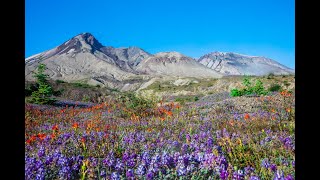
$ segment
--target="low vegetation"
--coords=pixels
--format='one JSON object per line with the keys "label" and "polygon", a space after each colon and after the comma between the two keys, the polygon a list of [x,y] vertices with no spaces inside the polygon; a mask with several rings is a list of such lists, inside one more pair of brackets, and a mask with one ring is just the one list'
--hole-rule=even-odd
{"label": "low vegetation", "polygon": [[235,88],[231,90],[230,95],[233,97],[247,95],[266,95],[268,92],[263,85],[262,81],[258,79],[253,87],[252,83],[248,77],[244,77],[242,85],[243,83],[244,88],[240,89],[240,90]]}

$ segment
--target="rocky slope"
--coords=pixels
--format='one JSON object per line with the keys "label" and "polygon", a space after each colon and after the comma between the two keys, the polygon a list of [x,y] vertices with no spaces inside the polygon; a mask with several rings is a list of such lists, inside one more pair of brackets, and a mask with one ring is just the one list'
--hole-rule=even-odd
{"label": "rocky slope", "polygon": [[294,70],[287,67],[271,59],[263,57],[243,55],[235,53],[227,52],[229,53],[219,52],[214,52],[205,55],[199,58],[198,61],[199,62],[207,67],[224,74],[225,75],[266,75],[272,73],[277,75],[284,74],[286,75],[290,74],[294,74]]}
{"label": "rocky slope", "polygon": [[58,79],[70,82],[75,81],[82,80],[105,84],[104,81],[113,82],[125,80],[137,75],[137,72],[133,70],[133,66],[136,66],[141,60],[150,56],[150,54],[137,47],[121,48],[105,47],[95,39],[93,35],[89,33],[83,33],[74,37],[57,47],[39,54],[30,57],[25,60],[25,70],[26,80],[33,80],[32,73],[40,62],[46,64],[47,68],[46,72],[50,77],[52,79]]}
{"label": "rocky slope", "polygon": [[223,76],[219,73],[206,67],[199,63],[195,60],[180,53],[176,52],[160,52],[151,57],[145,59],[141,61],[141,63],[137,66],[136,70],[148,74],[160,75],[164,76],[189,77],[196,77],[201,78],[206,77],[219,78]]}

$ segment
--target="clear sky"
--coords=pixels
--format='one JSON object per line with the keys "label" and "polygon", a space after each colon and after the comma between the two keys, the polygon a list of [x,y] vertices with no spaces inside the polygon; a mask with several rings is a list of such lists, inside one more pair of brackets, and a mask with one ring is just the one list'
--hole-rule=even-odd
{"label": "clear sky", "polygon": [[177,51],[190,57],[197,58],[207,53],[215,51],[232,52],[243,54],[269,57],[291,68],[295,68],[295,0],[195,0],[191,1],[185,0],[101,0],[26,0],[25,13],[25,57],[56,47],[74,36],[83,32],[91,32],[104,46],[122,47],[137,46],[151,53],[156,53],[162,51]]}

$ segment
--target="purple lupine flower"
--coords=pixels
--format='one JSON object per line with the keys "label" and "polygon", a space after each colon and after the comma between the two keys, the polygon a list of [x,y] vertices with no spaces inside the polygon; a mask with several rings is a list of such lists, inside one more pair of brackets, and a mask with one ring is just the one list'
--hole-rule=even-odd
{"label": "purple lupine flower", "polygon": [[198,134],[195,134],[191,137],[195,140],[198,141],[199,137],[199,135]]}
{"label": "purple lupine flower", "polygon": [[41,167],[37,170],[36,179],[37,180],[44,180],[45,178],[45,169]]}
{"label": "purple lupine flower", "polygon": [[136,170],[136,174],[140,176],[144,175],[146,171],[146,169],[144,165],[142,164],[140,164]]}
{"label": "purple lupine flower", "polygon": [[182,176],[186,175],[187,171],[187,170],[184,165],[179,165],[177,168],[177,174],[178,176]]}
{"label": "purple lupine flower", "polygon": [[188,134],[186,134],[186,139],[187,141],[191,141],[191,136]]}
{"label": "purple lupine flower", "polygon": [[124,165],[118,157],[115,165],[115,169],[118,171],[122,171],[124,169]]}
{"label": "purple lupine flower", "polygon": [[62,166],[62,167],[59,172],[59,177],[62,179],[71,179],[71,170],[70,166]]}
{"label": "purple lupine flower", "polygon": [[250,173],[254,172],[254,168],[249,166],[248,166],[244,168],[244,173],[245,175],[249,175]]}
{"label": "purple lupine flower", "polygon": [[41,146],[38,151],[38,155],[40,159],[42,157],[45,155],[45,148],[42,146]]}
{"label": "purple lupine flower", "polygon": [[48,165],[50,165],[52,163],[53,159],[53,157],[49,155],[47,155],[45,160],[45,164]]}
{"label": "purple lupine flower", "polygon": [[154,173],[152,171],[148,171],[147,176],[146,174],[146,179],[148,180],[152,180],[154,177]]}
{"label": "purple lupine flower", "polygon": [[293,160],[292,162],[292,166],[295,167],[295,161]]}
{"label": "purple lupine flower", "polygon": [[230,136],[227,130],[226,129],[225,127],[223,130],[223,137],[230,137]]}
{"label": "purple lupine flower", "polygon": [[269,169],[270,164],[267,158],[266,158],[262,160],[261,166],[267,169],[268,167]]}
{"label": "purple lupine flower", "polygon": [[193,164],[189,164],[191,165],[188,165],[186,169],[188,174],[189,173],[190,173],[194,171],[195,169],[195,165]]}
{"label": "purple lupine flower", "polygon": [[112,173],[110,178],[113,180],[120,180],[120,174],[118,172],[114,172]]}
{"label": "purple lupine flower", "polygon": [[103,161],[103,163],[104,165],[109,167],[113,167],[115,163],[115,159],[113,153],[112,154],[108,154],[108,155]]}
{"label": "purple lupine flower", "polygon": [[242,170],[239,170],[233,173],[233,180],[244,180],[244,174]]}
{"label": "purple lupine flower", "polygon": [[276,172],[277,168],[276,164],[272,164],[270,167],[273,172]]}
{"label": "purple lupine flower", "polygon": [[274,179],[272,180],[285,180],[284,177],[283,171],[279,169],[278,169],[276,173],[274,175]]}
{"label": "purple lupine flower", "polygon": [[129,179],[134,179],[134,174],[132,169],[128,169],[126,173],[126,177]]}
{"label": "purple lupine flower", "polygon": [[285,178],[285,180],[294,180],[294,179],[291,174],[288,174]]}
{"label": "purple lupine flower", "polygon": [[147,165],[149,165],[150,161],[151,163],[151,159],[150,155],[146,150],[144,153],[143,151],[142,157],[142,161]]}
{"label": "purple lupine flower", "polygon": [[195,160],[199,163],[201,163],[204,159],[204,154],[199,152],[199,154],[198,152],[195,156]]}
{"label": "purple lupine flower", "polygon": [[106,176],[106,174],[105,170],[103,170],[100,172],[100,176],[103,178],[107,177]]}
{"label": "purple lupine flower", "polygon": [[188,149],[189,145],[187,144],[183,144],[181,148],[181,149],[183,153],[187,153],[188,151]]}
{"label": "purple lupine flower", "polygon": [[224,180],[228,179],[229,174],[228,173],[226,170],[222,169],[220,169],[220,179]]}
{"label": "purple lupine flower", "polygon": [[249,180],[259,180],[261,179],[257,176],[253,175],[254,176],[251,176]]}
{"label": "purple lupine flower", "polygon": [[207,145],[208,147],[212,147],[213,145],[213,138],[211,137],[210,136],[207,140]]}

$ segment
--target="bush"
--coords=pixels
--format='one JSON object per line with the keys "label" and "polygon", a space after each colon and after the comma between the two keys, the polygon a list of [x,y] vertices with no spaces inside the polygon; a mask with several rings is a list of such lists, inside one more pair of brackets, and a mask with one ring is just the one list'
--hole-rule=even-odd
{"label": "bush", "polygon": [[286,79],[284,82],[285,87],[286,86],[287,87],[291,85]]}
{"label": "bush", "polygon": [[277,92],[281,91],[282,87],[278,84],[273,84],[267,89],[272,92]]}
{"label": "bush", "polygon": [[122,93],[117,97],[117,101],[124,105],[125,109],[126,107],[127,114],[124,114],[130,116],[133,114],[140,114],[147,111],[149,109],[154,108],[156,104],[154,101],[147,99],[139,97],[132,92],[124,92],[126,93]]}
{"label": "bush", "polygon": [[237,89],[232,89],[230,93],[231,96],[233,97],[247,95],[266,95],[268,92],[264,87],[262,82],[259,80],[258,79],[253,87],[252,84],[247,76],[245,76],[245,77],[242,84],[245,86],[244,88],[239,90]]}
{"label": "bush", "polygon": [[241,91],[240,91],[237,89],[232,89],[230,95],[233,97],[242,96]]}
{"label": "bush", "polygon": [[197,96],[195,96],[194,101],[198,101],[199,99],[199,97]]}
{"label": "bush", "polygon": [[259,80],[257,80],[255,86],[253,88],[253,93],[254,93],[258,95],[266,95],[267,93],[267,92],[264,87],[262,82]]}
{"label": "bush", "polygon": [[33,84],[29,85],[26,89],[25,87],[25,96],[27,97],[32,95],[32,91],[33,92],[38,90],[38,88],[37,84]]}
{"label": "bush", "polygon": [[32,97],[29,102],[39,104],[51,104],[56,101],[55,99],[51,97],[53,95],[53,91],[51,86],[49,85],[47,81],[48,75],[44,74],[45,68],[46,68],[45,64],[39,64],[39,65],[37,68],[38,72],[36,73],[34,73],[34,78],[35,77],[37,81],[38,88],[37,90],[32,92],[31,97]]}
{"label": "bush", "polygon": [[65,81],[61,80],[56,80],[56,83],[60,84],[63,83],[67,83]]}
{"label": "bush", "polygon": [[267,77],[267,79],[273,79],[274,77],[274,73],[269,73]]}
{"label": "bush", "polygon": [[64,90],[65,89],[60,89],[56,91],[53,91],[53,95],[56,96],[61,96]]}

